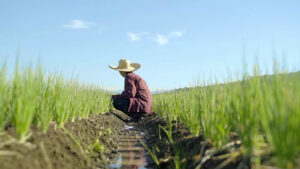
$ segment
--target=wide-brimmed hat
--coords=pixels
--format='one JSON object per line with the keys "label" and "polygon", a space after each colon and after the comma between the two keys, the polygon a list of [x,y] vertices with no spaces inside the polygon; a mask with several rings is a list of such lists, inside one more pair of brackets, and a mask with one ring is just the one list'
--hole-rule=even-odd
{"label": "wide-brimmed hat", "polygon": [[141,67],[142,66],[138,63],[130,63],[130,61],[126,59],[120,59],[119,61],[119,65],[117,66],[112,66],[108,65],[110,68],[118,71],[125,72],[131,72],[135,71]]}

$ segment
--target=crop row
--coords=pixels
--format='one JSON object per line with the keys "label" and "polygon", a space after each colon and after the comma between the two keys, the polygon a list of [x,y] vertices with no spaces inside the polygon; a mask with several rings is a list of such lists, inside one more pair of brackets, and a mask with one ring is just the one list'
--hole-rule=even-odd
{"label": "crop row", "polygon": [[14,74],[9,76],[6,70],[6,66],[0,67],[0,131],[9,125],[13,125],[19,137],[20,141],[25,141],[30,134],[29,129],[31,124],[40,126],[45,133],[52,122],[61,127],[69,120],[73,121],[79,118],[85,118],[91,113],[100,113],[108,110],[110,105],[110,100],[109,93],[95,86],[89,85],[84,85],[75,80],[67,80],[60,75],[56,74],[46,74],[39,65],[35,70],[31,67],[26,67],[20,71],[17,64]]}
{"label": "crop row", "polygon": [[215,147],[219,148],[229,142],[231,133],[237,133],[243,144],[244,152],[244,157],[252,159],[255,151],[261,149],[262,145],[266,145],[269,150],[275,154],[277,165],[286,168],[294,168],[296,159],[299,158],[300,150],[300,76],[299,72],[290,74],[282,74],[275,68],[274,75],[270,76],[260,76],[260,71],[258,67],[255,67],[253,72],[254,76],[250,76],[245,72],[242,79],[235,82],[194,87],[172,91],[167,93],[158,94],[154,96],[154,110],[163,116],[173,120],[179,120],[185,124],[194,135],[199,135],[202,129],[206,139],[212,140]]}

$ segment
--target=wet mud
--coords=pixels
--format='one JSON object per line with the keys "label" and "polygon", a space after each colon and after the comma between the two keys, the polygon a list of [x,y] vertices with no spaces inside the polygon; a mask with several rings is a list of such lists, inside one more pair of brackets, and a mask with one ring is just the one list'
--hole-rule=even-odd
{"label": "wet mud", "polygon": [[124,168],[131,169],[129,168],[135,169],[139,168],[140,169],[145,169],[147,164],[147,156],[148,158],[147,152],[144,147],[142,143],[143,142],[145,142],[145,134],[138,128],[134,126],[131,126],[125,125],[125,131],[120,137],[120,139],[118,143],[118,157],[112,160],[110,165],[108,166],[113,169]]}

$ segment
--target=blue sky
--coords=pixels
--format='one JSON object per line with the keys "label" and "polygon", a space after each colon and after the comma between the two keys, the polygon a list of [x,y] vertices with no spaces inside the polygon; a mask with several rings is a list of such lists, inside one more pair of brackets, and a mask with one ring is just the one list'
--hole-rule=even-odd
{"label": "blue sky", "polygon": [[51,72],[63,72],[66,77],[77,77],[83,82],[96,84],[108,89],[123,89],[123,78],[116,72],[108,68],[107,65],[117,65],[119,59],[126,58],[132,61],[141,63],[142,68],[136,72],[144,78],[152,90],[161,89],[170,89],[188,86],[202,77],[209,79],[214,77],[225,78],[231,72],[241,72],[243,68],[243,62],[251,66],[254,62],[258,61],[263,69],[271,71],[274,57],[280,60],[284,59],[290,70],[300,70],[300,1],[294,0],[253,0],[249,1],[233,0],[213,0],[209,1],[199,0],[176,1],[166,0],[91,0],[87,1],[81,0],[53,0],[49,1],[31,0],[22,1],[12,0],[6,1],[2,0],[0,4],[0,62],[7,61],[9,69],[13,69],[17,52],[20,52],[20,60],[22,64],[36,63],[39,58],[44,68]]}

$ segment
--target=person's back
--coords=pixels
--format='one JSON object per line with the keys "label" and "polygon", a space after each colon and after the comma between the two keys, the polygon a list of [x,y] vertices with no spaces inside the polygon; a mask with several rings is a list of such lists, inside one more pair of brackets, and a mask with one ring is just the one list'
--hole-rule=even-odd
{"label": "person's back", "polygon": [[[152,96],[150,91],[148,87],[146,82],[141,77],[134,73],[127,73],[125,80],[125,83],[127,77],[129,82],[130,81],[135,85],[136,91],[135,89],[136,93],[132,95],[135,97],[130,98],[130,103],[129,112],[145,112],[149,114],[151,114],[152,110]],[[125,84],[125,90],[126,88],[126,83]]]}

